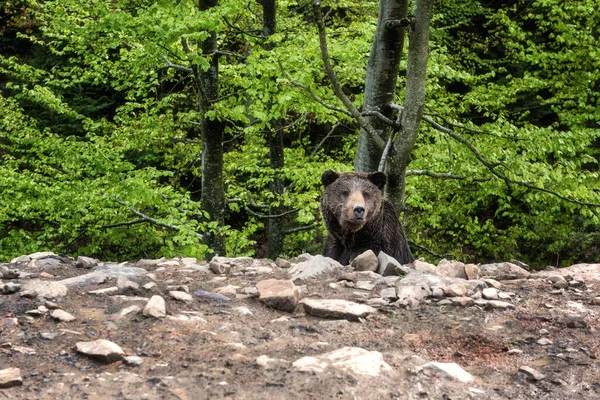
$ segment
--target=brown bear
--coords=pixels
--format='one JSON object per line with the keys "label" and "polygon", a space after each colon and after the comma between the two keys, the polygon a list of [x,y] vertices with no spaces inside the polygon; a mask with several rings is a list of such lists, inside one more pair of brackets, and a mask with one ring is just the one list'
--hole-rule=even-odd
{"label": "brown bear", "polygon": [[370,249],[377,255],[382,251],[398,260],[402,264],[414,262],[414,258],[409,248],[404,231],[392,204],[383,199],[382,191],[388,179],[383,172],[365,173],[337,173],[328,169],[322,175],[322,182],[325,188],[321,201],[321,212],[328,232],[323,251],[323,255],[334,259],[344,265],[348,264],[357,256]]}

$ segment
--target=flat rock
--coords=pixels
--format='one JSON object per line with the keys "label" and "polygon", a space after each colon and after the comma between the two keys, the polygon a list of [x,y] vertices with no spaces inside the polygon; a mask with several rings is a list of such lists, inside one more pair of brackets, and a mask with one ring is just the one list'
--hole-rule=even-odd
{"label": "flat rock", "polygon": [[375,308],[349,301],[338,299],[310,299],[306,298],[298,302],[303,305],[307,314],[318,317],[333,319],[345,319],[353,321],[358,321],[360,317],[361,319],[372,313],[378,312]]}
{"label": "flat rock", "polygon": [[62,280],[57,282],[64,285],[68,287],[77,287],[82,286],[103,284],[108,280],[108,276],[103,273],[99,272],[93,272],[88,274],[78,276]]}
{"label": "flat rock", "polygon": [[378,258],[372,250],[368,250],[363,253],[359,255],[351,262],[351,266],[354,270],[359,271],[371,271],[375,272],[378,268]]}
{"label": "flat rock", "polygon": [[193,301],[193,297],[190,294],[183,291],[170,291],[169,294],[171,297],[179,301],[189,303]]}
{"label": "flat rock", "polygon": [[161,296],[155,295],[150,298],[143,310],[143,316],[149,316],[157,318],[162,318],[166,316],[166,305],[165,301]]}
{"label": "flat rock", "polygon": [[311,257],[307,260],[293,265],[288,271],[293,281],[307,279],[330,273],[343,266],[338,262],[330,258],[317,255],[318,256]]}
{"label": "flat rock", "polygon": [[320,373],[331,367],[337,369],[359,375],[364,375],[374,377],[378,376],[383,372],[392,371],[392,368],[384,361],[381,353],[376,351],[369,351],[362,348],[354,347],[344,347],[337,350],[315,357],[303,357],[297,360],[291,365],[298,371]]}
{"label": "flat rock", "polygon": [[482,291],[482,295],[484,299],[493,300],[498,300],[499,298],[499,290],[495,288],[486,288]]}
{"label": "flat rock", "polygon": [[441,260],[436,268],[435,272],[437,275],[455,278],[468,279],[465,271],[465,264],[459,261],[454,260],[450,261],[444,259]]}
{"label": "flat rock", "polygon": [[75,263],[75,267],[77,268],[81,268],[90,269],[95,266],[99,263],[99,260],[89,257],[82,256],[78,256]]}
{"label": "flat rock", "polygon": [[285,280],[270,279],[257,282],[256,287],[259,294],[259,300],[268,306],[275,309],[291,312],[295,309],[298,302],[299,294],[299,290],[294,284],[292,280]]}
{"label": "flat rock", "polygon": [[466,296],[468,292],[468,288],[465,284],[461,284],[458,283],[454,284],[441,286],[441,288],[445,295],[449,297],[462,297]]}
{"label": "flat rock", "polygon": [[578,281],[589,282],[600,282],[600,263],[590,263],[592,264],[583,263],[581,264],[577,264],[564,268],[548,271],[540,271],[535,273],[530,277],[537,279],[544,279],[550,275],[560,275],[564,277],[568,276]]}
{"label": "flat rock", "polygon": [[496,300],[491,300],[487,301],[486,308],[505,309],[515,309],[516,307],[512,304],[507,302]]}
{"label": "flat rock", "polygon": [[527,378],[535,381],[539,381],[544,379],[547,377],[546,376],[533,368],[532,368],[528,366],[523,366],[519,367],[518,372],[523,373]]}
{"label": "flat rock", "polygon": [[130,315],[135,315],[141,312],[142,310],[139,306],[135,305],[130,305],[120,310],[110,318],[115,321],[120,321]]}
{"label": "flat rock", "polygon": [[[22,385],[22,379],[21,374],[19,368],[8,368],[0,370],[0,388],[7,388]],[[7,398],[10,398],[10,395],[6,392]]]}
{"label": "flat rock", "polygon": [[378,257],[378,266],[377,273],[383,276],[390,276],[407,275],[412,270],[406,266],[402,266],[395,258],[389,255],[382,251],[380,251]]}
{"label": "flat rock", "polygon": [[524,279],[528,278],[531,274],[526,270],[512,263],[508,262],[504,262],[500,263],[486,264],[480,266],[481,276],[484,277],[489,277],[498,280],[505,280]]}
{"label": "flat rock", "polygon": [[113,295],[119,292],[119,291],[118,287],[114,286],[115,287],[109,287],[95,290],[86,292],[89,294],[96,295]]}
{"label": "flat rock", "polygon": [[94,271],[105,274],[108,278],[116,278],[123,277],[129,279],[133,279],[139,276],[143,276],[149,273],[147,270],[142,268],[129,266],[121,264],[111,263],[101,263],[91,269],[95,270]]}
{"label": "flat rock", "polygon": [[34,293],[34,297],[36,296],[48,299],[62,298],[66,296],[68,292],[67,286],[58,282],[52,282],[36,280],[25,282],[22,287],[22,292],[30,291],[30,292]]}
{"label": "flat rock", "polygon": [[71,322],[77,319],[76,318],[76,317],[67,312],[63,310],[57,309],[52,311],[51,316],[53,318],[59,321],[64,322]]}
{"label": "flat rock", "polygon": [[89,342],[76,342],[76,351],[105,363],[110,363],[121,360],[125,354],[121,347],[110,341],[101,339]]}
{"label": "flat rock", "polygon": [[436,266],[435,265],[418,260],[415,260],[412,264],[415,270],[418,271],[433,274],[435,274],[436,270]]}
{"label": "flat rock", "polygon": [[430,362],[420,367],[423,369],[434,370],[432,371],[442,372],[453,379],[454,379],[463,383],[469,383],[474,382],[475,378],[456,363],[450,363]]}
{"label": "flat rock", "polygon": [[16,283],[6,283],[4,284],[0,284],[0,292],[3,294],[13,294],[19,292],[21,289],[21,285]]}

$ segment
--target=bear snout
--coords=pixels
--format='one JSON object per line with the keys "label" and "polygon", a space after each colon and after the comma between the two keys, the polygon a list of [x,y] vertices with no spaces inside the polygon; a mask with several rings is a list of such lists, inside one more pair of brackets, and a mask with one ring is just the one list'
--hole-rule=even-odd
{"label": "bear snout", "polygon": [[361,221],[364,217],[365,212],[365,208],[361,205],[355,205],[353,209],[354,217],[357,220]]}

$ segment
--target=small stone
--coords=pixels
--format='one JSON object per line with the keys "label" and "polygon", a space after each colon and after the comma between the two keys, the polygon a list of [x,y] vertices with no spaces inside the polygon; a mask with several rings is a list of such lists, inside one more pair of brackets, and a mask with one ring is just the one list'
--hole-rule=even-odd
{"label": "small stone", "polygon": [[499,290],[493,287],[489,288],[487,288],[483,289],[482,294],[482,295],[484,299],[493,300],[498,300],[499,296],[498,297]]}
{"label": "small stone", "polygon": [[486,264],[480,266],[481,276],[486,277],[490,277],[497,280],[509,280],[527,278],[531,275],[528,271],[519,266],[509,262],[502,262],[504,263]]}
{"label": "small stone", "polygon": [[451,304],[456,305],[464,307],[469,307],[474,305],[475,303],[474,299],[473,299],[469,297],[452,297],[448,299],[453,303]]}
{"label": "small stone", "polygon": [[165,261],[157,264],[157,267],[170,268],[182,266],[181,265],[178,261],[172,260],[168,260],[170,261]]}
{"label": "small stone", "polygon": [[486,304],[487,308],[506,309],[515,309],[515,307],[513,304],[506,302],[495,300],[489,300]]}
{"label": "small stone", "polygon": [[262,355],[256,358],[256,365],[266,369],[271,369],[284,367],[288,365],[290,363],[287,361],[282,359],[272,358],[266,355]]}
{"label": "small stone", "polygon": [[450,363],[430,362],[420,367],[423,369],[427,369],[435,371],[444,373],[450,377],[463,383],[469,383],[474,382],[475,378],[456,363]]}
{"label": "small stone", "polygon": [[237,290],[241,287],[232,285],[227,285],[222,287],[215,289],[215,293],[221,294],[229,297],[232,298],[236,297],[237,291]]}
{"label": "small stone", "polygon": [[499,289],[502,287],[502,283],[494,279],[490,278],[482,279],[482,281],[485,283],[489,286],[494,288]]}
{"label": "small stone", "polygon": [[46,332],[42,332],[44,333],[40,333],[40,335],[43,339],[50,340],[54,339],[57,335],[56,333]]}
{"label": "small stone", "polygon": [[542,338],[537,341],[537,344],[542,345],[552,345],[553,343],[553,341],[547,338]]}
{"label": "small stone", "polygon": [[222,303],[229,302],[232,300],[226,296],[219,294],[203,290],[198,290],[193,294],[204,301]]}
{"label": "small stone", "polygon": [[58,304],[54,302],[46,300],[44,303],[45,306],[49,309],[56,309],[60,308]]}
{"label": "small stone", "polygon": [[277,258],[275,261],[275,265],[279,268],[283,269],[287,269],[291,267],[291,263],[287,260],[281,258]]}
{"label": "small stone", "polygon": [[382,298],[386,299],[390,299],[394,300],[397,299],[396,291],[395,288],[391,287],[383,289],[379,292],[379,296]]}
{"label": "small stone", "polygon": [[513,349],[511,349],[507,351],[507,354],[511,355],[516,354],[523,354],[523,350],[515,348]]}
{"label": "small stone", "polygon": [[342,267],[340,263],[330,258],[318,255],[316,256],[311,256],[304,261],[294,264],[293,262],[291,267],[288,271],[293,281],[300,280],[304,280],[326,274],[330,273]]}
{"label": "small stone", "polygon": [[121,276],[117,278],[117,287],[120,293],[123,294],[130,292],[134,293],[139,290],[139,284],[135,282],[130,280],[123,276]]}
{"label": "small stone", "polygon": [[389,255],[382,251],[380,251],[378,255],[378,266],[377,273],[383,276],[393,276],[406,275],[411,272],[410,268],[403,266],[393,257]]}
{"label": "small stone", "polygon": [[118,293],[119,291],[118,287],[114,286],[115,287],[111,287],[90,291],[86,293],[93,295],[112,295]]}
{"label": "small stone", "polygon": [[359,271],[377,271],[378,267],[378,258],[372,250],[368,250],[363,253],[359,255],[352,261],[351,266],[354,270]]}
{"label": "small stone", "polygon": [[241,306],[237,307],[233,307],[232,310],[237,312],[242,315],[252,316],[253,314],[251,310],[248,307],[244,306]]}
{"label": "small stone", "polygon": [[64,285],[60,283],[56,282],[50,282],[37,280],[33,280],[23,284],[21,292],[21,297],[29,297],[33,298],[38,297],[49,299],[53,299],[65,297],[68,292],[68,288]]}
{"label": "small stone", "polygon": [[462,297],[466,296],[467,292],[468,291],[466,286],[462,284],[452,284],[450,285],[446,285],[441,287],[442,290],[446,296],[451,297]]}
{"label": "small stone", "polygon": [[377,307],[383,307],[388,306],[390,302],[389,299],[375,297],[367,300],[366,303],[368,306]]}
{"label": "small stone", "polygon": [[101,339],[89,342],[76,342],[76,351],[82,353],[88,356],[106,363],[110,363],[121,360],[125,354],[121,347],[110,341]]}
{"label": "small stone", "polygon": [[126,364],[134,366],[139,366],[143,364],[144,360],[142,357],[136,356],[125,356],[127,357],[123,357],[123,360]]}
{"label": "small stone", "polygon": [[126,317],[128,315],[132,314],[136,314],[142,311],[140,307],[136,305],[132,305],[122,309],[115,314],[111,317],[112,320],[119,321]]}
{"label": "small stone", "polygon": [[5,283],[4,285],[0,286],[2,294],[13,294],[19,292],[21,289],[21,285],[16,283]]}
{"label": "small stone", "polygon": [[499,292],[498,294],[498,298],[504,300],[508,300],[512,298],[515,294],[511,292]]}
{"label": "small stone", "polygon": [[183,291],[170,291],[169,294],[171,297],[177,300],[184,302],[189,303],[193,301],[193,297],[190,294]]}
{"label": "small stone", "polygon": [[435,274],[436,270],[436,266],[432,264],[427,263],[423,261],[417,260],[416,260],[412,263],[413,265],[415,270],[418,271],[428,273]]}
{"label": "small stone", "polygon": [[166,316],[166,305],[165,300],[160,296],[156,295],[152,296],[146,305],[143,310],[143,315],[147,316],[151,316],[157,318],[162,318]]}
{"label": "small stone", "polygon": [[298,371],[320,373],[329,368],[334,368],[359,375],[378,376],[383,372],[388,372],[393,369],[384,361],[381,353],[376,351],[370,351],[356,347],[344,347],[337,350],[315,357],[307,356],[297,360],[291,365]]}
{"label": "small stone", "polygon": [[56,309],[50,314],[52,318],[62,322],[71,322],[77,319],[76,318],[76,317],[67,312],[64,311],[59,309]]}
{"label": "small stone", "polygon": [[257,282],[256,287],[259,294],[259,300],[268,306],[275,309],[291,312],[295,309],[298,303],[299,293],[298,289],[294,284],[292,280],[286,280],[268,279]]}
{"label": "small stone", "polygon": [[600,297],[594,297],[596,298],[592,299],[591,304],[594,305],[600,305]]}
{"label": "small stone", "polygon": [[375,284],[374,284],[369,281],[357,281],[355,285],[355,288],[358,289],[370,291],[375,287]]}
{"label": "small stone", "polygon": [[517,370],[521,373],[522,373],[528,378],[535,381],[539,381],[545,379],[546,377],[545,375],[534,369],[528,366],[522,366]]}
{"label": "small stone", "polygon": [[78,256],[75,263],[75,267],[77,268],[81,268],[90,269],[95,266],[99,263],[99,260],[93,258],[82,256]]}
{"label": "small stone", "polygon": [[150,290],[158,286],[157,283],[153,282],[149,282],[141,286],[146,290]]}
{"label": "small stone", "polygon": [[10,262],[10,264],[27,264],[31,261],[31,257],[30,257],[27,255],[23,255],[12,259]]}
{"label": "small stone", "polygon": [[465,268],[465,273],[467,277],[468,280],[476,280],[480,279],[480,270],[478,266],[474,264],[466,264],[464,268]]}
{"label": "small stone", "polygon": [[[8,368],[0,370],[0,388],[7,388],[22,385],[22,379],[19,368]],[[7,393],[8,399],[11,396]]]}
{"label": "small stone", "polygon": [[369,306],[339,299],[311,299],[307,298],[300,301],[299,303],[303,305],[307,314],[318,317],[336,319],[346,319],[358,322],[359,318],[363,318],[372,313],[378,312],[377,310]]}
{"label": "small stone", "polygon": [[225,263],[220,260],[220,257],[215,257],[210,261],[209,266],[210,270],[214,273],[218,275],[226,274],[224,275],[226,275],[230,273],[231,269],[232,268],[230,264]]}
{"label": "small stone", "polygon": [[56,282],[65,286],[70,287],[74,287],[92,285],[97,285],[105,283],[108,279],[108,276],[103,273],[99,272],[93,272],[91,273],[66,279]]}
{"label": "small stone", "polygon": [[540,335],[548,335],[551,333],[548,330],[544,329],[540,329],[539,332]]}
{"label": "small stone", "polygon": [[450,261],[443,259],[445,260],[441,260],[436,268],[435,273],[436,275],[449,277],[456,278],[467,279],[467,276],[465,272],[465,266],[462,262],[456,261]]}

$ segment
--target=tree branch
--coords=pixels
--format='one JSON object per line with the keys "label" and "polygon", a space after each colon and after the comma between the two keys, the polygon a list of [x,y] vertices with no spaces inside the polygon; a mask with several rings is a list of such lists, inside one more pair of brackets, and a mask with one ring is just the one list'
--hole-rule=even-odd
{"label": "tree branch", "polygon": [[162,57],[162,59],[167,63],[167,67],[183,71],[189,73],[193,73],[193,69],[182,65],[172,63],[164,54]]}
{"label": "tree branch", "polygon": [[444,179],[467,180],[471,180],[477,182],[482,182],[489,181],[493,178],[489,177],[485,178],[473,178],[459,175],[455,175],[450,172],[442,173],[438,173],[427,170],[407,170],[406,173],[407,176],[428,176],[434,178]]}
{"label": "tree branch", "polygon": [[292,228],[284,231],[284,234],[289,234],[303,231],[310,230],[320,225],[320,223],[316,223],[314,224],[308,225],[295,228]]}
{"label": "tree branch", "polygon": [[[174,225],[163,223],[155,219],[150,217],[124,202],[118,199],[115,199],[115,202],[126,207],[128,207],[131,212],[141,218],[140,220],[137,220],[136,224],[139,223],[146,222],[154,225],[163,227],[170,230],[174,230],[179,231],[180,229],[179,227]],[[203,239],[203,235],[196,232],[195,234],[198,239]]]}
{"label": "tree branch", "polygon": [[383,149],[385,145],[384,141],[370,123],[363,117],[359,111],[344,93],[331,64],[327,44],[327,38],[323,16],[321,12],[319,0],[313,0],[313,9],[318,29],[319,40],[320,44],[321,56],[324,66],[326,72],[332,85],[334,92],[338,98],[344,105],[349,113],[357,120],[363,129],[368,133],[370,138],[377,147]]}

